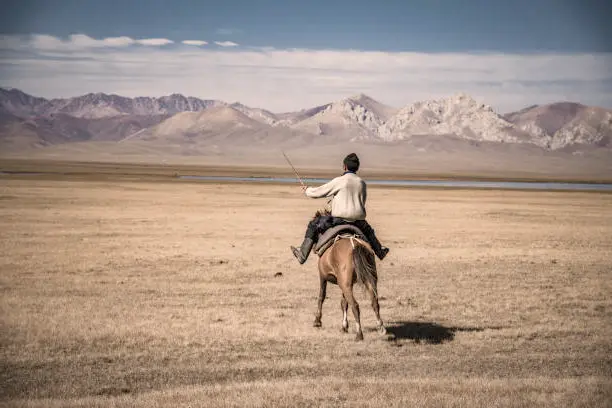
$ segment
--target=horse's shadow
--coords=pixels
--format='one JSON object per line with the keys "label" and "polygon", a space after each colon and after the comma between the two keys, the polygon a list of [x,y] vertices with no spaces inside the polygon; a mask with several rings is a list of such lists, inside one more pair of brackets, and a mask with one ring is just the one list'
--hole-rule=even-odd
{"label": "horse's shadow", "polygon": [[438,344],[454,340],[455,332],[479,332],[485,330],[484,328],[470,327],[447,327],[436,323],[426,322],[417,322],[402,321],[398,322],[388,322],[385,326],[389,335],[389,340],[399,340],[401,339],[412,340],[417,343]]}

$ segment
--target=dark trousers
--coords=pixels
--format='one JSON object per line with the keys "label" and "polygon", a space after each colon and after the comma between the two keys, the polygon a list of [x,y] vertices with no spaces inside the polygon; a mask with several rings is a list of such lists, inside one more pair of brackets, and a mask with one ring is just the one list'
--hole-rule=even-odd
{"label": "dark trousers", "polygon": [[314,218],[309,223],[306,231],[305,238],[310,238],[316,243],[320,234],[324,233],[328,229],[336,226],[345,224],[354,225],[362,231],[376,253],[379,253],[381,248],[381,244],[377,238],[373,229],[366,220],[347,221],[341,218],[325,215]]}

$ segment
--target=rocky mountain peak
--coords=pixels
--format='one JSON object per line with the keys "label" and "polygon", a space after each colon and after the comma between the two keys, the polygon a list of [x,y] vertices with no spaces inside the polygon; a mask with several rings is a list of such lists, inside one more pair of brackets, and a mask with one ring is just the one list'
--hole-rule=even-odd
{"label": "rocky mountain peak", "polygon": [[3,88],[0,92],[0,107],[4,110],[17,116],[25,118],[39,116],[48,116],[61,113],[70,116],[84,118],[100,118],[124,115],[165,115],[188,111],[195,112],[215,106],[226,105],[222,102],[189,97],[177,93],[160,97],[140,97],[132,98],[98,92],[70,98],[58,98],[49,100],[42,98],[36,98],[14,89],[7,89]]}
{"label": "rocky mountain peak", "polygon": [[270,125],[274,126],[279,124],[279,118],[273,113],[264,109],[255,108],[251,108],[238,102],[236,102],[229,105],[234,109],[249,117],[253,119],[264,123]]}
{"label": "rocky mountain peak", "polygon": [[542,147],[550,149],[558,149],[573,145],[587,145],[608,146],[612,145],[612,110],[586,106],[578,103],[568,102],[559,102],[546,105],[538,105],[505,115],[506,119],[523,131],[528,132],[532,137],[532,142]]}
{"label": "rocky mountain peak", "polygon": [[508,122],[500,116],[496,114],[490,106],[478,102],[470,96],[464,93],[460,93],[446,98],[416,102],[402,109],[387,122],[380,130],[380,137],[385,140],[400,140],[408,138],[412,135],[424,134],[445,135],[455,135],[466,139],[501,142],[516,142],[526,139],[526,135],[522,135]]}
{"label": "rocky mountain peak", "polygon": [[361,135],[356,136],[367,136],[371,137],[377,135],[378,129],[384,122],[385,118],[380,115],[375,108],[364,102],[364,98],[360,98],[359,101],[352,98],[344,98],[340,100],[327,105],[323,109],[319,111],[311,118],[311,122],[315,122],[323,126],[331,124],[338,126],[353,127],[360,129]]}
{"label": "rocky mountain peak", "polygon": [[18,117],[28,117],[34,114],[42,106],[48,102],[47,99],[39,97],[35,97],[15,88],[3,87],[0,90],[0,110],[2,110]]}
{"label": "rocky mountain peak", "polygon": [[370,103],[377,102],[374,99],[363,93],[358,93],[360,94],[353,95],[345,99],[353,101],[359,104],[366,105]]}

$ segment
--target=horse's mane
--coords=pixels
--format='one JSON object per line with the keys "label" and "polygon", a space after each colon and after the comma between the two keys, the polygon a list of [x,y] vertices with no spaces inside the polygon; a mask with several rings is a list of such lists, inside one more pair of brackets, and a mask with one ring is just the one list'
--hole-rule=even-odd
{"label": "horse's mane", "polygon": [[327,216],[331,215],[331,211],[327,208],[323,208],[316,211],[314,216],[313,219],[317,218],[321,216]]}

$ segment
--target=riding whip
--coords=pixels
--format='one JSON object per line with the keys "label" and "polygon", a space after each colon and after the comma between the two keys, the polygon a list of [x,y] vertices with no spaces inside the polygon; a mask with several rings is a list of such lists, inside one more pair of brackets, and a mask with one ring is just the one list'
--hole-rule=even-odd
{"label": "riding whip", "polygon": [[307,187],[306,186],[303,182],[302,179],[295,168],[292,164],[291,162],[284,152],[284,151],[281,150],[282,153],[286,160],[292,168],[300,183],[303,187]]}

